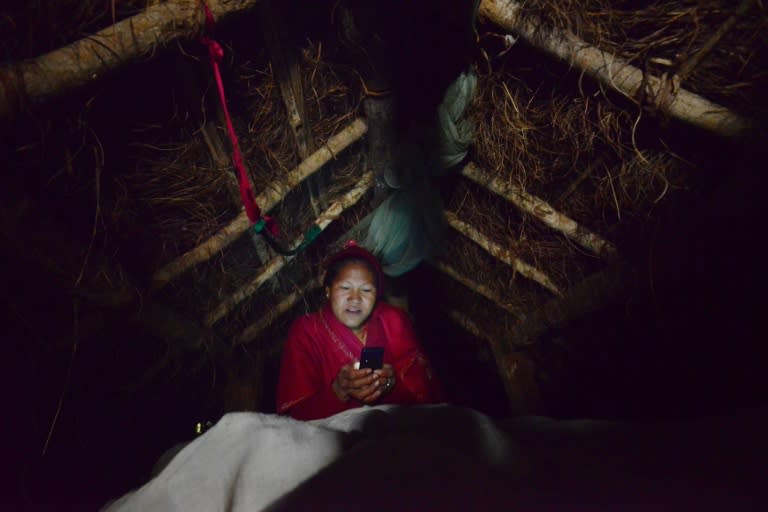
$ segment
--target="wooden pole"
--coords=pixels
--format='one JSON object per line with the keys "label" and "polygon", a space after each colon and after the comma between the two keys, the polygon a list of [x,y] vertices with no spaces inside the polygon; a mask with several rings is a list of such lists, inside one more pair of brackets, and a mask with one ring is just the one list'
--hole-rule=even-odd
{"label": "wooden pole", "polygon": [[306,114],[301,73],[301,64],[300,59],[295,48],[287,46],[282,35],[284,23],[279,11],[275,10],[270,0],[263,0],[258,10],[260,25],[270,57],[274,79],[278,84],[286,111],[289,125],[291,127],[299,156],[304,159],[314,150],[311,131]]}
{"label": "wooden pole", "polygon": [[[225,183],[229,193],[237,208],[242,204],[239,187],[239,183],[232,170],[232,162],[231,158],[224,149],[225,146],[219,131],[213,122],[207,122],[201,126],[200,131],[209,149],[213,163],[216,167],[218,172],[221,172],[225,178]],[[270,251],[268,246],[261,236],[252,236],[251,239],[257,256],[260,263],[263,264],[270,258]],[[251,181],[247,166],[243,163],[250,182]]]}
{"label": "wooden pole", "polygon": [[313,278],[302,287],[294,291],[284,298],[271,309],[268,314],[246,328],[235,340],[235,344],[246,344],[252,342],[280,316],[290,310],[298,301],[302,297],[312,290],[320,286],[320,282],[317,278]]}
{"label": "wooden pole", "polygon": [[446,211],[445,214],[449,225],[473,241],[492,256],[508,265],[525,277],[538,283],[549,290],[556,295],[561,296],[562,292],[543,271],[539,270],[518,258],[512,255],[510,251],[500,246],[489,239],[472,226],[462,221],[452,212]]}
{"label": "wooden pole", "polygon": [[523,315],[517,309],[513,308],[504,302],[500,296],[499,296],[486,286],[476,282],[459,273],[456,269],[449,265],[438,260],[432,263],[434,267],[465,286],[475,293],[481,295],[501,308],[514,316],[519,320],[523,319]]}
{"label": "wooden pole", "polygon": [[570,288],[563,297],[551,300],[538,310],[529,313],[523,321],[515,327],[510,335],[511,342],[518,346],[524,346],[536,343],[538,339],[550,330],[567,326],[570,322],[592,312],[597,311],[614,302],[624,294],[628,294],[636,285],[636,273],[625,264],[615,263],[602,271],[589,276],[581,282]]}
{"label": "wooden pole", "polygon": [[[321,285],[319,278],[313,278],[303,287],[293,292],[283,299],[272,309],[268,315],[262,318],[245,329],[240,335],[235,338],[235,344],[249,343],[258,337],[261,332],[267,328],[282,314],[291,309],[300,298],[313,289]],[[352,239],[357,240],[363,238],[362,234],[367,230],[372,218],[372,214],[368,214],[355,226],[337,240],[333,246],[337,249],[341,249],[346,242]]]}
{"label": "wooden pole", "polygon": [[[366,123],[361,119],[357,119],[337,134],[331,137],[327,143],[280,180],[271,184],[257,196],[256,200],[263,212],[268,212],[294,188],[305,179],[318,170],[325,164],[350,145],[361,138],[366,132],[367,128]],[[206,241],[170,262],[155,273],[152,279],[152,289],[158,289],[164,286],[173,279],[196,264],[207,261],[241,236],[250,226],[250,222],[244,210],[236,218]]]}
{"label": "wooden pole", "polygon": [[533,375],[534,371],[532,361],[520,352],[510,350],[509,346],[503,341],[490,336],[471,319],[459,311],[453,310],[447,312],[453,321],[470,334],[488,343],[495,361],[498,375],[502,381],[512,414],[525,414],[537,409],[540,398],[537,386]]}
{"label": "wooden pole", "polygon": [[369,128],[367,159],[367,166],[376,172],[375,199],[379,204],[385,199],[390,189],[387,184],[385,176],[391,173],[395,165],[394,160],[396,141],[394,122],[394,101],[391,94],[379,97],[369,97],[364,100],[363,105]]}
{"label": "wooden pole", "polygon": [[[296,48],[287,44],[283,35],[286,26],[281,10],[275,9],[271,0],[263,0],[258,8],[260,25],[269,54],[274,79],[278,84],[286,111],[288,123],[291,128],[299,157],[304,160],[315,150],[310,123],[306,113],[301,72],[301,59]],[[305,186],[314,214],[319,215],[321,208],[327,208],[327,203],[321,195],[325,185],[318,174],[306,179]]]}
{"label": "wooden pole", "polygon": [[[205,317],[205,325],[210,326],[232,311],[237,305],[257,291],[261,285],[278,273],[284,267],[295,257],[278,255],[269,262],[261,272],[223,301]],[[315,224],[323,231],[334,220],[340,216],[344,211],[358,202],[373,185],[373,173],[365,173],[353,189],[349,191],[336,201],[315,220]],[[294,241],[293,248],[297,248],[303,239]]]}
{"label": "wooden pole", "polygon": [[748,122],[726,108],[674,85],[678,80],[672,79],[673,91],[669,94],[670,85],[667,81],[645,73],[622,59],[588,44],[570,33],[551,28],[546,28],[542,22],[521,16],[522,4],[512,0],[482,0],[479,10],[481,16],[505,29],[520,35],[531,45],[559,58],[634,101],[645,91],[652,98],[664,99],[656,107],[674,118],[720,135],[735,136],[743,134],[748,129]]}
{"label": "wooden pole", "polygon": [[462,170],[463,175],[480,185],[511,202],[521,210],[537,218],[547,226],[560,232],[591,252],[607,258],[615,257],[616,249],[611,243],[581,226],[571,218],[557,211],[545,201],[530,194],[521,188],[510,184],[485,172],[473,163],[468,163]]}
{"label": "wooden pole", "polygon": [[[26,103],[38,104],[50,98],[98,80],[105,74],[120,67],[126,63],[153,54],[158,48],[180,38],[190,38],[202,33],[205,17],[199,0],[175,0],[150,6],[140,13],[66,46],[30,60],[0,68],[0,118],[8,117]],[[261,0],[206,0],[207,4],[217,19],[245,11],[255,6]]]}
{"label": "wooden pole", "polygon": [[714,48],[722,38],[726,34],[734,27],[741,16],[742,16],[755,4],[756,0],[743,0],[732,15],[728,18],[703,45],[702,47],[680,66],[676,74],[680,83],[686,80],[693,71],[700,63]]}

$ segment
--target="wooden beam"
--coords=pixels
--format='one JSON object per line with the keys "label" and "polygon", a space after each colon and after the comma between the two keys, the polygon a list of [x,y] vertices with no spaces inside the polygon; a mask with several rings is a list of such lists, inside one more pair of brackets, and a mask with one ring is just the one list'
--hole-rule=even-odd
{"label": "wooden beam", "polygon": [[320,286],[319,278],[313,278],[302,287],[295,290],[271,308],[268,314],[261,318],[256,322],[250,325],[239,335],[235,339],[235,344],[246,344],[252,342],[280,316],[290,310],[298,301],[301,298],[309,292]]}
{"label": "wooden beam", "polygon": [[[262,318],[245,329],[240,335],[235,338],[235,343],[249,343],[256,339],[263,330],[267,329],[280,315],[290,310],[301,297],[315,288],[321,286],[319,278],[314,278],[308,282],[305,286],[296,290],[283,299],[272,309],[268,315]],[[359,240],[370,225],[372,214],[369,214],[356,225],[336,241],[333,245],[339,251],[349,239]]]}
{"label": "wooden beam", "polygon": [[456,310],[452,310],[447,312],[452,320],[470,334],[488,343],[495,361],[498,375],[502,381],[512,414],[526,414],[538,410],[540,398],[537,385],[535,381],[533,363],[525,355],[518,351],[512,351],[506,343],[488,334],[475,323],[471,318]]}
{"label": "wooden beam", "polygon": [[747,121],[726,108],[679,87],[679,81],[673,77],[670,81],[646,74],[623,59],[601,50],[579,39],[575,35],[552,28],[546,28],[541,21],[521,16],[522,5],[514,0],[482,0],[479,10],[480,16],[524,38],[529,44],[566,62],[600,82],[636,102],[640,94],[645,93],[657,100],[655,107],[676,119],[724,136],[737,136],[746,132],[748,127]]}
{"label": "wooden beam", "polygon": [[239,206],[242,200],[240,195],[238,182],[233,172],[231,172],[232,166],[232,162],[216,124],[208,120],[200,126],[200,132],[205,142],[210,154],[212,163],[225,177],[225,184],[231,198],[235,204]]}
{"label": "wooden beam", "polygon": [[528,313],[523,322],[515,326],[510,336],[511,341],[517,346],[524,346],[533,344],[546,333],[551,330],[563,328],[573,321],[589,313],[597,311],[614,302],[622,296],[627,294],[637,286],[635,271],[625,264],[615,263],[604,270],[589,276],[579,283],[568,289],[563,297],[551,300],[538,310]]}
{"label": "wooden beam", "polygon": [[473,163],[468,163],[462,170],[463,175],[492,192],[511,202],[522,211],[535,217],[549,227],[560,232],[595,254],[608,258],[616,257],[616,249],[611,243],[581,226],[577,222],[565,215],[557,211],[547,202],[528,193],[524,190],[484,171]]}
{"label": "wooden beam", "polygon": [[385,177],[392,172],[395,166],[395,156],[396,138],[394,122],[394,100],[391,94],[379,97],[366,97],[363,103],[366,119],[369,125],[369,130],[367,154],[367,167],[376,172],[375,200],[379,203],[385,200],[391,190]]}
{"label": "wooden beam", "polygon": [[[298,154],[302,160],[307,158],[315,149],[310,123],[306,113],[301,72],[301,59],[295,47],[286,45],[284,34],[285,23],[281,11],[275,8],[271,0],[263,0],[258,8],[260,25],[269,54],[274,79],[279,87]],[[327,203],[321,195],[325,187],[320,175],[316,175],[307,179],[304,185],[310,199],[310,203],[315,215],[320,214],[320,208],[327,208]]]}
{"label": "wooden beam", "polygon": [[502,309],[513,315],[519,320],[523,318],[523,316],[518,309],[513,308],[504,302],[502,298],[486,286],[478,283],[461,274],[453,267],[441,261],[438,260],[431,263],[434,267],[465,286],[474,292],[484,297],[495,304]]}
{"label": "wooden beam", "polygon": [[449,317],[466,331],[473,336],[489,343],[492,347],[496,345],[495,340],[492,340],[492,337],[488,335],[470,318],[463,313],[456,310],[448,310]]}
{"label": "wooden beam", "polygon": [[281,33],[283,21],[279,13],[275,11],[270,0],[263,0],[258,10],[260,19],[260,25],[269,54],[274,78],[279,87],[285,108],[287,113],[288,123],[292,131],[300,158],[305,159],[313,150],[313,144],[310,127],[307,121],[302,82],[300,61],[294,49],[285,46]]}
{"label": "wooden beam", "polygon": [[[47,99],[96,81],[107,73],[120,67],[126,63],[153,54],[158,48],[178,39],[195,37],[202,33],[205,17],[199,0],[175,0],[150,6],[140,13],[66,46],[30,60],[0,68],[0,118],[8,117],[26,103],[38,104]],[[255,6],[261,0],[207,0],[207,4],[217,19],[243,12]]]}
{"label": "wooden beam", "polygon": [[[362,119],[357,119],[337,134],[331,137],[328,142],[277,182],[269,184],[255,199],[264,213],[269,211],[302,181],[315,172],[339,153],[363,136],[368,128]],[[236,218],[206,241],[170,262],[155,273],[152,278],[152,289],[159,289],[190,268],[211,258],[240,237],[251,225],[244,210]]]}
{"label": "wooden beam", "polygon": [[[206,315],[204,322],[206,326],[211,326],[233,310],[237,305],[257,291],[261,285],[274,276],[296,257],[278,255],[271,260],[261,272],[223,301],[212,311]],[[367,172],[358,182],[354,188],[349,191],[336,201],[316,219],[314,223],[322,231],[343,213],[347,209],[356,204],[373,185],[373,173]],[[304,238],[301,238],[295,241],[292,248],[297,248]]]}
{"label": "wooden beam", "polygon": [[[212,160],[218,171],[224,175],[226,187],[236,208],[239,208],[242,203],[242,199],[240,195],[239,184],[237,179],[232,171],[232,160],[228,153],[224,148],[225,144],[216,125],[212,122],[207,122],[201,126],[200,131],[208,147]],[[251,236],[253,245],[260,263],[262,264],[269,260],[271,254],[268,245],[261,236]],[[250,176],[247,166],[243,163],[245,168],[250,180]],[[218,111],[221,112],[220,106]]]}
{"label": "wooden beam", "polygon": [[508,265],[525,277],[536,282],[549,290],[556,295],[561,296],[562,292],[544,272],[536,268],[513,255],[509,250],[502,247],[489,239],[475,228],[465,222],[460,220],[453,212],[447,211],[445,213],[449,225],[473,241],[492,256]]}
{"label": "wooden beam", "polygon": [[678,79],[682,84],[706,56],[710,53],[723,37],[726,34],[735,26],[740,17],[744,15],[756,2],[756,0],[742,0],[733,15],[730,16],[701,47],[701,48],[680,66],[677,72]]}

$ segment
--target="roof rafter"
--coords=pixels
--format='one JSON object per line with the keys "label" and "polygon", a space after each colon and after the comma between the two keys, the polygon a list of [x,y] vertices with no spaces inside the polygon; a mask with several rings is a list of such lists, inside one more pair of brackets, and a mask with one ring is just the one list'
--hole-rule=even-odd
{"label": "roof rafter", "polygon": [[310,291],[320,286],[319,279],[313,278],[303,286],[296,289],[277,303],[270,309],[269,313],[247,327],[235,339],[235,344],[247,344],[254,340],[266,329],[283,314],[290,310],[299,300]]}
{"label": "roof rafter", "polygon": [[[274,276],[296,257],[277,255],[252,279],[224,300],[213,310],[205,316],[205,326],[211,326],[234,309],[237,305],[257,291],[261,285]],[[347,209],[356,204],[373,185],[373,173],[367,171],[353,188],[338,199],[315,220],[315,225],[322,231],[343,213]],[[303,240],[303,237],[294,241],[292,248],[298,247]]]}
{"label": "roof rafter", "polygon": [[546,27],[543,23],[528,16],[521,16],[522,5],[514,0],[482,0],[479,7],[479,14],[502,28],[518,34],[530,44],[566,62],[592,77],[604,85],[610,87],[635,102],[640,92],[645,91],[657,104],[653,106],[677,119],[723,136],[739,136],[748,129],[747,121],[728,109],[680,87],[679,78],[662,79],[646,73],[619,57],[598,49],[570,33]]}
{"label": "roof rafter", "polygon": [[[251,324],[238,335],[235,339],[235,344],[246,344],[253,341],[281,315],[289,310],[297,303],[299,299],[312,290],[321,285],[319,277],[315,277],[307,282],[303,287],[298,288],[278,302],[266,316]],[[348,231],[332,245],[339,250],[349,239],[358,239],[370,225],[372,214],[369,213],[352,228]]]}
{"label": "roof rafter", "polygon": [[[333,136],[321,147],[281,179],[270,184],[255,198],[263,212],[268,212],[292,190],[305,179],[317,171],[340,152],[362,137],[367,132],[367,124],[361,119],[357,119],[341,131]],[[252,225],[243,210],[235,219],[204,242],[170,262],[155,272],[152,278],[152,289],[159,289],[188,269],[211,258],[240,237]]]}
{"label": "roof rafter", "polygon": [[453,321],[471,335],[488,343],[495,361],[498,375],[502,381],[509,405],[514,413],[528,413],[537,406],[539,395],[533,375],[533,365],[529,358],[519,351],[513,350],[508,343],[490,336],[470,318],[457,310],[449,310],[448,315]]}
{"label": "roof rafter", "polygon": [[433,266],[442,272],[465,286],[474,292],[484,297],[515,317],[519,320],[524,316],[519,311],[506,304],[502,298],[487,286],[478,283],[461,274],[453,267],[441,261],[437,260],[432,263]]}
{"label": "roof rafter", "polygon": [[598,255],[608,258],[616,256],[616,248],[609,242],[598,235],[588,230],[569,217],[557,211],[547,202],[528,193],[522,188],[510,184],[484,171],[475,164],[470,162],[462,170],[462,174],[481,186],[511,202],[522,211],[535,217],[546,225],[578,243],[583,247]]}
{"label": "roof rafter", "polygon": [[449,225],[474,242],[495,258],[510,266],[517,272],[527,278],[536,282],[549,290],[556,295],[561,296],[562,292],[544,272],[527,263],[515,256],[507,249],[502,247],[491,240],[474,227],[458,218],[455,213],[449,211],[445,211],[445,215]]}
{"label": "roof rafter", "polygon": [[562,328],[570,322],[591,312],[597,311],[614,302],[621,296],[631,293],[638,285],[636,272],[626,263],[617,262],[610,265],[604,269],[587,277],[567,290],[564,296],[552,299],[537,310],[529,312],[524,320],[515,326],[510,336],[513,343],[518,346],[532,345],[545,333],[554,328]]}
{"label": "roof rafter", "polygon": [[[0,118],[9,116],[26,101],[38,104],[51,97],[101,79],[102,75],[140,57],[151,55],[159,47],[181,38],[199,35],[205,25],[205,15],[198,0],[175,0],[150,6],[142,12],[61,48],[25,62],[0,68]],[[245,11],[258,4],[262,0],[207,0],[207,5],[217,18]]]}

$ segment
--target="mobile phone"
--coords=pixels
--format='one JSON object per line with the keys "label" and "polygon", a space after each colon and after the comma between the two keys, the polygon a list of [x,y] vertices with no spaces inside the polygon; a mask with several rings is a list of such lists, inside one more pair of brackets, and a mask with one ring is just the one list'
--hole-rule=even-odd
{"label": "mobile phone", "polygon": [[381,369],[383,365],[384,347],[363,347],[360,360],[359,369],[370,368],[374,370]]}

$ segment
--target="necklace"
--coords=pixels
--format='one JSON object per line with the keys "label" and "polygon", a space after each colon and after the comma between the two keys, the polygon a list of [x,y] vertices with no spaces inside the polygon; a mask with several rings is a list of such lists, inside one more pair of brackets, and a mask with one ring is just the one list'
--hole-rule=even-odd
{"label": "necklace", "polygon": [[358,336],[359,339],[362,344],[362,345],[366,345],[367,337],[367,330],[368,324],[366,323],[360,331],[360,333]]}

